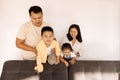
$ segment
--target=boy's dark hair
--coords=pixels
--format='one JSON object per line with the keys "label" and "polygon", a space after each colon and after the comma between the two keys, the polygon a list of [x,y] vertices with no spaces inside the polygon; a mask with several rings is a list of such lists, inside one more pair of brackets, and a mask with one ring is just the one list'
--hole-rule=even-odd
{"label": "boy's dark hair", "polygon": [[73,50],[70,44],[68,43],[64,43],[62,46],[62,50],[66,49],[70,49],[72,52]]}
{"label": "boy's dark hair", "polygon": [[31,12],[38,13],[43,13],[42,10],[42,8],[38,6],[31,6],[29,10],[29,14],[31,17]]}
{"label": "boy's dark hair", "polygon": [[49,26],[44,26],[41,31],[41,37],[45,31],[49,31],[53,33],[54,35],[54,33],[53,29]]}
{"label": "boy's dark hair", "polygon": [[70,34],[70,32],[71,28],[75,28],[78,32],[78,36],[77,34],[76,39],[80,42],[82,42],[82,38],[80,29],[79,25],[75,24],[72,24],[69,28],[67,35],[68,40],[71,41],[73,39]]}

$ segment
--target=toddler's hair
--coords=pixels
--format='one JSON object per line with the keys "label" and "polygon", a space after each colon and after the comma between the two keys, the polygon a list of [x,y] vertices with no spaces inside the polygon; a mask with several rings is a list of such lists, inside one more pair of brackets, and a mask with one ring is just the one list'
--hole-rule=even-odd
{"label": "toddler's hair", "polygon": [[62,46],[62,51],[65,49],[70,49],[72,52],[73,50],[70,44],[68,43],[64,43]]}

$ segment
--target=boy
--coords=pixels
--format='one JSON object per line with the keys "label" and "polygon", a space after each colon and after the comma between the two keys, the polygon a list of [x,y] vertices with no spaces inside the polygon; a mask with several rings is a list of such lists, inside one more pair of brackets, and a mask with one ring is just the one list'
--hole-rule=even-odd
{"label": "boy", "polygon": [[[36,65],[35,69],[38,73],[43,72],[43,64],[41,63],[46,63],[47,60],[48,62],[48,63],[52,65],[53,64],[58,64],[59,63],[60,49],[58,42],[53,39],[55,39],[54,34],[54,32],[52,28],[48,26],[46,26],[42,28],[41,33],[41,38],[42,38],[39,42],[36,48],[37,48],[37,67]],[[55,53],[51,53],[52,48],[53,49],[55,49]]]}
{"label": "boy", "polygon": [[63,53],[61,55],[61,60],[65,65],[67,67],[69,66],[69,62],[71,64],[74,64],[76,59],[76,55],[73,53],[72,52],[73,50],[70,44],[68,43],[64,43],[62,46],[62,51]]}

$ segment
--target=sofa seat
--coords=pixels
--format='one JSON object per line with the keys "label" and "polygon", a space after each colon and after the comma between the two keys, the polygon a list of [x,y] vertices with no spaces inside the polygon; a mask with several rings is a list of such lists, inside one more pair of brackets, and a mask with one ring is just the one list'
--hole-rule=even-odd
{"label": "sofa seat", "polygon": [[77,61],[76,64],[70,66],[68,70],[68,80],[120,80],[120,74],[119,76],[120,70],[120,61],[90,61],[84,60],[86,61]]}
{"label": "sofa seat", "polygon": [[36,64],[36,62],[31,60],[31,61],[16,60],[12,60],[10,61],[6,61],[4,64],[3,69],[0,80],[61,80],[62,77],[62,80],[67,80],[68,76],[67,73],[67,69],[63,63],[61,63],[57,65],[49,65],[48,63],[44,64],[44,69],[43,73],[37,74],[35,70],[34,69],[34,68]]}
{"label": "sofa seat", "polygon": [[2,74],[0,80],[120,80],[120,61],[97,61],[93,60],[95,61],[84,60],[76,61],[77,62],[73,65],[70,65],[70,67],[66,68],[64,64],[62,63],[61,63],[57,65],[49,65],[48,63],[44,64],[44,72],[40,74],[38,74],[34,71],[34,67],[36,64],[36,62],[34,61],[28,61],[16,60],[12,60],[10,61],[6,61],[4,64]]}

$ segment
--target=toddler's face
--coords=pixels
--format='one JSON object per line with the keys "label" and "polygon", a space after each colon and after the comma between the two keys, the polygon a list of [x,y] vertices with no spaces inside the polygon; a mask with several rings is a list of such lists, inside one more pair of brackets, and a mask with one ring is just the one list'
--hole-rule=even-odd
{"label": "toddler's face", "polygon": [[64,49],[63,52],[66,56],[69,56],[71,52],[71,50],[69,49]]}
{"label": "toddler's face", "polygon": [[45,31],[42,36],[42,38],[46,45],[50,45],[54,39],[54,34],[50,31]]}

